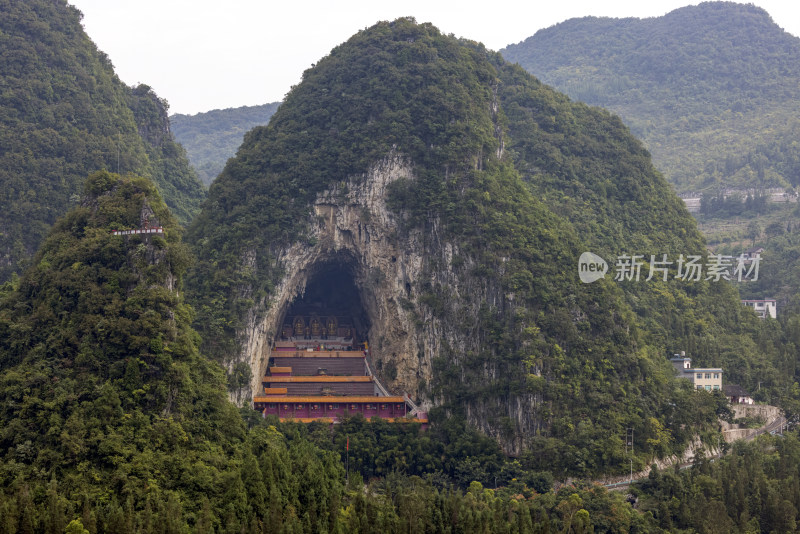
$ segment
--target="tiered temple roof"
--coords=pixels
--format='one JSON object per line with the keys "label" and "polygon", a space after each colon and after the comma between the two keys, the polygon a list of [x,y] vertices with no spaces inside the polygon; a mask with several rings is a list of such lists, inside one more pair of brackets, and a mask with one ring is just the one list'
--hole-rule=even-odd
{"label": "tiered temple roof", "polygon": [[[264,394],[253,397],[254,407],[266,415],[276,415],[283,421],[309,422],[313,421],[336,422],[343,416],[361,413],[367,418],[376,417],[392,422],[415,421],[427,424],[427,414],[418,413],[412,418],[406,397],[386,395],[386,391],[371,374],[366,359],[366,350],[353,350],[353,337],[333,336],[319,337],[305,336],[298,338],[291,336],[292,330],[285,325],[281,340],[277,341],[272,351],[268,374],[263,378]],[[321,331],[324,319],[304,318],[304,325],[313,325],[316,331]],[[344,322],[341,318],[328,319],[331,328]],[[302,324],[295,318],[286,325],[297,323],[298,330]]]}

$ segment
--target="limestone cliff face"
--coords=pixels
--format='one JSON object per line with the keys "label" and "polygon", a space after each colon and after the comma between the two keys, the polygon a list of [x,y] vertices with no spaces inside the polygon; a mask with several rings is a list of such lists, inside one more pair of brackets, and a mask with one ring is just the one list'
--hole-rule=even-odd
{"label": "limestone cliff face", "polygon": [[[373,369],[393,394],[407,394],[427,408],[446,401],[433,395],[431,386],[435,379],[433,361],[438,355],[458,372],[468,355],[476,353],[486,341],[479,317],[481,309],[500,311],[513,309],[513,294],[504,294],[492,277],[474,276],[475,262],[455,244],[444,239],[440,221],[434,217],[421,229],[405,230],[402,212],[396,213],[387,208],[387,188],[395,180],[415,180],[413,164],[401,155],[393,153],[372,166],[365,176],[355,177],[319,194],[307,219],[307,240],[271,252],[283,274],[270,299],[257,302],[247,313],[245,327],[239,334],[241,353],[228,364],[230,372],[240,362],[246,362],[252,375],[249,387],[231,391],[232,400],[241,404],[262,389],[261,380],[266,371],[273,343],[291,301],[302,295],[309,282],[324,267],[335,264],[351,274],[370,322],[370,355]],[[466,414],[471,423],[491,434],[498,434],[490,419],[497,409],[513,416],[517,427],[531,432],[537,423],[529,418],[536,399],[530,395],[521,395],[508,400],[502,407],[480,403],[466,405]],[[265,251],[250,250],[243,259],[249,268],[256,268],[256,255]],[[498,369],[488,366],[482,372],[488,381],[497,379]],[[510,452],[520,451],[522,441],[505,443]]]}
{"label": "limestone cliff face", "polygon": [[[242,350],[239,361],[247,362],[251,370],[252,379],[249,391],[233,392],[234,400],[241,402],[251,393],[260,391],[273,340],[290,303],[304,291],[309,281],[326,265],[336,264],[351,274],[371,323],[370,333],[372,362],[377,369],[383,369],[385,364],[393,364],[397,370],[393,380],[382,377],[391,391],[417,396],[419,379],[429,380],[431,372],[430,353],[436,347],[430,347],[417,325],[418,319],[413,312],[416,307],[417,287],[424,265],[423,237],[418,231],[400,235],[398,218],[386,208],[387,185],[398,179],[413,179],[413,168],[401,155],[393,154],[371,167],[366,176],[352,179],[318,195],[307,221],[308,240],[273,252],[283,273],[270,300],[259,302],[248,312],[245,331],[241,332]],[[255,265],[254,257],[260,251],[251,251],[247,261]]]}

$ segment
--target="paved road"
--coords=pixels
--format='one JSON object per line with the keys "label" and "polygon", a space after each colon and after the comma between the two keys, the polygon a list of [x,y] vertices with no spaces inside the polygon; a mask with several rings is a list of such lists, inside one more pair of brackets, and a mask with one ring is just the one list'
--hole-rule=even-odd
{"label": "paved road", "polygon": [[757,436],[769,432],[771,432],[782,429],[786,425],[787,421],[785,417],[784,418],[783,414],[770,423],[760,428],[754,433],[743,440],[750,441]]}
{"label": "paved road", "polygon": [[[751,441],[756,437],[765,433],[781,430],[786,425],[787,421],[783,415],[780,416],[766,425],[758,429],[752,434],[742,439],[746,441]],[[627,489],[631,483],[647,478],[647,476],[641,476],[632,480],[610,484],[604,484],[604,487],[611,491],[617,491]],[[679,469],[685,469],[691,467],[694,463],[692,460],[691,462],[680,463]],[[722,456],[721,452],[714,457],[718,458]]]}

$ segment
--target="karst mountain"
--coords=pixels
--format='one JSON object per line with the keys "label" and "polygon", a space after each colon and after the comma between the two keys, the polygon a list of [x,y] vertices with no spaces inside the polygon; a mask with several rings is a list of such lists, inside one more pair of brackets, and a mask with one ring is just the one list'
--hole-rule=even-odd
{"label": "karst mountain", "polygon": [[108,57],[95,46],[83,30],[80,12],[64,0],[43,0],[27,1],[3,0],[0,6],[0,178],[0,281],[20,272],[33,255],[56,219],[78,204],[86,175],[102,169],[123,174],[134,173],[151,178],[157,185],[169,207],[184,225],[191,219],[205,194],[203,187],[189,166],[184,152],[170,134],[166,104],[146,84],[128,88],[116,75]]}
{"label": "karst mountain", "polygon": [[505,59],[519,64],[546,83],[581,101],[607,108],[622,117],[634,134],[645,142],[657,167],[679,191],[714,193],[728,189],[796,188],[800,183],[800,160],[795,142],[800,131],[800,63],[800,38],[781,29],[764,9],[751,4],[728,2],[703,2],[697,5],[682,7],[657,18],[624,18],[588,17],[571,19],[542,30],[520,43],[510,45],[501,51]]}
{"label": "karst mountain", "polygon": [[[682,447],[690,437],[676,426],[661,434],[667,419],[703,420],[687,391],[675,384],[667,358],[676,349],[689,350],[698,362],[727,366],[733,376],[749,380],[749,357],[765,360],[740,324],[756,325],[738,305],[734,290],[725,283],[666,281],[612,281],[615,257],[636,254],[646,258],[704,253],[703,241],[692,219],[652,163],[648,153],[617,116],[570,100],[478,43],[446,36],[430,25],[402,18],[363,30],[308,69],[266,126],[253,129],[209,190],[209,197],[186,237],[199,260],[187,283],[205,349],[228,368],[231,398],[242,404],[258,392],[287,313],[296,308],[345,309],[360,322],[377,373],[392,392],[406,395],[436,413],[460,416],[503,443],[508,452],[572,449],[589,469],[602,464],[604,451],[631,425],[650,437],[651,452]],[[603,281],[585,285],[578,279],[578,258],[586,249],[609,259],[612,271]],[[571,463],[557,452],[539,457],[542,463]],[[713,316],[711,304],[723,302],[726,312]]]}

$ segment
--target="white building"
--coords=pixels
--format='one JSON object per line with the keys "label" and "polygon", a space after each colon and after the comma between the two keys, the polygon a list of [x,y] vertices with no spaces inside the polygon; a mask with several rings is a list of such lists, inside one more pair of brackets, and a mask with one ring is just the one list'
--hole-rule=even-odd
{"label": "white building", "polygon": [[753,308],[757,315],[762,319],[767,317],[776,318],[777,314],[776,299],[764,299],[762,300],[741,300],[742,304],[747,306]]}
{"label": "white building", "polygon": [[722,389],[722,380],[723,370],[720,368],[691,368],[691,358],[685,357],[685,351],[680,355],[676,354],[670,360],[674,367],[679,377],[691,380],[695,388],[699,390],[714,391],[718,391]]}

